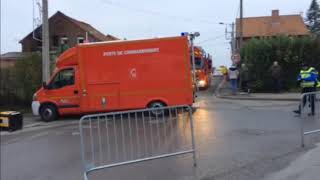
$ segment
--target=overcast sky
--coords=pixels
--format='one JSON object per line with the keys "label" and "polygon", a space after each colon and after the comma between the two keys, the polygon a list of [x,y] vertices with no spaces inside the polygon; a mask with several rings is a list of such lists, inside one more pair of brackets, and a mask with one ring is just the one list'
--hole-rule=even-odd
{"label": "overcast sky", "polygon": [[[230,46],[228,42],[225,38],[225,25],[219,25],[219,22],[229,23],[234,22],[235,18],[239,15],[239,0],[195,0],[191,1],[185,0],[49,0],[49,16],[53,15],[58,10],[73,18],[89,23],[100,31],[106,34],[110,34],[120,38],[134,39],[160,37],[167,36],[176,36],[183,32],[199,31],[202,35],[195,41],[199,45],[203,46],[205,50],[213,55],[214,62],[214,66],[225,64],[230,64]],[[20,40],[33,30],[33,0],[1,0],[1,53],[12,51],[21,51]],[[244,0],[244,17],[270,15],[272,9],[280,9],[280,15],[289,14],[298,14],[303,13],[304,16],[312,0]]]}

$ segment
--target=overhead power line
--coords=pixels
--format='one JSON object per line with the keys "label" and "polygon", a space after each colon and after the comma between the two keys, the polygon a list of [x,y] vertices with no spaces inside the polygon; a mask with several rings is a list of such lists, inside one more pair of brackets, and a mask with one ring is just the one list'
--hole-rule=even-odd
{"label": "overhead power line", "polygon": [[219,22],[215,22],[202,19],[201,19],[197,17],[196,19],[182,16],[172,15],[156,11],[148,10],[140,8],[136,8],[120,3],[108,0],[101,0],[102,3],[106,5],[112,6],[125,9],[132,11],[139,12],[137,13],[142,13],[151,15],[160,16],[168,18],[182,21],[186,22],[190,22],[190,21],[207,24],[215,25],[219,25]]}
{"label": "overhead power line", "polygon": [[207,42],[212,41],[225,37],[224,33],[223,35],[220,35],[215,37],[209,38],[205,40],[199,42],[196,44],[203,44]]}
{"label": "overhead power line", "polygon": [[237,8],[237,12],[235,16],[237,18],[238,18],[240,13],[240,4],[239,2]]}
{"label": "overhead power line", "polygon": [[[225,41],[223,42],[212,42],[204,43],[206,44],[202,46],[205,47],[213,47],[220,46],[221,47],[222,46],[228,49],[229,49],[228,44],[229,46],[230,42]],[[228,47],[225,47],[226,46]]]}

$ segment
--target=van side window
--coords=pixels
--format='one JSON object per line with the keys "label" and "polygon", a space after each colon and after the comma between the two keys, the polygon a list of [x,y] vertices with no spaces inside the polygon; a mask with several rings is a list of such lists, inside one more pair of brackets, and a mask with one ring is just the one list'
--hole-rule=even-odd
{"label": "van side window", "polygon": [[64,70],[63,70],[58,73],[50,84],[49,87],[51,89],[58,89],[66,86],[73,85],[74,85],[74,69],[66,69]]}

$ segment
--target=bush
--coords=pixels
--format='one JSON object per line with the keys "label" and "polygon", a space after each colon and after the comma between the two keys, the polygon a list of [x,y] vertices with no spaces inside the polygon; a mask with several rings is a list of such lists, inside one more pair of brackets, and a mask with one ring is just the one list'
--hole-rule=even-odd
{"label": "bush", "polygon": [[34,53],[17,61],[14,67],[2,70],[0,79],[1,81],[0,99],[2,105],[25,105],[29,104],[32,100],[33,93],[41,86],[41,76],[42,78],[41,69],[41,58],[40,54]]}
{"label": "bush", "polygon": [[312,37],[299,37],[277,36],[279,37],[257,39],[253,39],[245,43],[245,44],[241,51],[241,54],[243,62],[248,65],[249,71],[251,77],[251,81],[250,86],[254,91],[267,92],[272,90],[272,83],[271,74],[269,70],[272,65],[273,61],[278,61],[283,70],[282,79],[283,83],[283,87],[286,91],[296,86],[296,79],[298,74],[301,67],[301,62],[306,62],[313,66],[319,70],[320,68],[320,40]]}
{"label": "bush", "polygon": [[1,69],[0,78],[0,105],[14,104],[18,101],[15,95],[16,93],[16,85],[15,87],[16,82],[13,70],[13,68],[8,68],[6,69]]}

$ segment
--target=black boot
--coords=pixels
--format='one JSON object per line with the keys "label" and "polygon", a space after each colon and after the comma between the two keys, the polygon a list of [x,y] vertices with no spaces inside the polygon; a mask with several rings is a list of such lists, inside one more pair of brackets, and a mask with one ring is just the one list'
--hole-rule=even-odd
{"label": "black boot", "polygon": [[297,114],[301,114],[301,111],[299,110],[294,110],[293,112]]}

